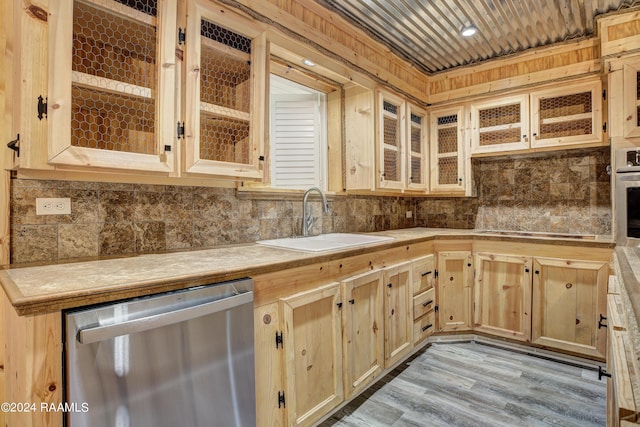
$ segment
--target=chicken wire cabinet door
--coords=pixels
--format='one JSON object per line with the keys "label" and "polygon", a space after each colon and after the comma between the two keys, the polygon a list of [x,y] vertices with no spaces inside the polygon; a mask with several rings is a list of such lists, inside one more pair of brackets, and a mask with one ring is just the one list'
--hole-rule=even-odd
{"label": "chicken wire cabinet door", "polygon": [[578,144],[595,143],[603,143],[602,108],[602,86],[600,80],[592,82],[552,88],[531,94],[531,111],[532,115],[531,130],[531,148],[549,147]]}
{"label": "chicken wire cabinet door", "polygon": [[99,167],[171,173],[174,169],[174,158],[176,134],[174,104],[176,59],[175,54],[177,0],[127,1],[103,0],[62,0],[51,10],[49,38],[50,78],[48,99],[49,143],[49,163],[62,165]]}
{"label": "chicken wire cabinet door", "polygon": [[640,137],[640,59],[634,62],[625,64],[623,68],[624,72],[624,94],[623,98],[624,106],[624,137],[629,138]]}
{"label": "chicken wire cabinet door", "polygon": [[259,162],[262,151],[259,141],[264,139],[264,120],[260,119],[259,112],[266,111],[266,92],[267,48],[266,35],[257,33],[249,22],[235,16],[225,15],[223,24],[219,16],[206,1],[189,1],[187,14],[186,79],[185,168],[186,172],[244,179],[260,179],[262,175]]}
{"label": "chicken wire cabinet door", "polygon": [[407,137],[406,151],[407,153],[407,189],[427,191],[428,187],[427,168],[428,147],[427,140],[427,116],[425,111],[409,103],[407,104],[406,125],[407,129],[406,133]]}
{"label": "chicken wire cabinet door", "polygon": [[441,110],[435,110],[430,113],[430,148],[431,192],[465,192],[465,175],[463,142],[464,130],[464,108],[460,106]]}
{"label": "chicken wire cabinet door", "polygon": [[529,106],[527,94],[518,96],[507,97],[471,105],[471,132],[472,154],[489,153],[529,149]]}
{"label": "chicken wire cabinet door", "polygon": [[381,188],[402,190],[405,185],[405,160],[404,156],[405,134],[405,102],[403,99],[384,92],[378,92],[378,107],[377,111],[378,123],[377,135],[378,139],[378,186]]}

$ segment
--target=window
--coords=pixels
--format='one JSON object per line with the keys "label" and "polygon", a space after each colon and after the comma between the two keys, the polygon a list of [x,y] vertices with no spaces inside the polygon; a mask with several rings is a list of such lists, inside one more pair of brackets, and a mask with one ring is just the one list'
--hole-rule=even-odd
{"label": "window", "polygon": [[327,184],[327,95],[317,90],[272,74],[270,78],[270,171],[272,188],[297,189],[305,190],[315,185],[326,191]]}

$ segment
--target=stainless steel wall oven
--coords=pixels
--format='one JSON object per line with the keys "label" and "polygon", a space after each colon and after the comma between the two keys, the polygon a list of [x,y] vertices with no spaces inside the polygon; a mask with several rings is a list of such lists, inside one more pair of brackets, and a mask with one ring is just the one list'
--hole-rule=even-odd
{"label": "stainless steel wall oven", "polygon": [[640,148],[628,149],[618,149],[616,152],[616,180],[615,199],[616,221],[616,244],[622,246],[640,246]]}

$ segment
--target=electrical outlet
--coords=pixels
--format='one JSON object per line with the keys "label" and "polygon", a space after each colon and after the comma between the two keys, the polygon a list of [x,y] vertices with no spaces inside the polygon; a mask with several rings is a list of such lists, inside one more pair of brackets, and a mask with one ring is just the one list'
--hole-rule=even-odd
{"label": "electrical outlet", "polygon": [[413,217],[412,211],[406,211],[406,218],[409,219]]}
{"label": "electrical outlet", "polygon": [[70,198],[36,198],[36,215],[66,215],[71,214],[71,202]]}

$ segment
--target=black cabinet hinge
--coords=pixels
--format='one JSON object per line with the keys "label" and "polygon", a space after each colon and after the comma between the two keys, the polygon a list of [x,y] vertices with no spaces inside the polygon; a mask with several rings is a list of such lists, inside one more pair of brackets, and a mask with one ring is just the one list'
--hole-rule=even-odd
{"label": "black cabinet hinge", "polygon": [[277,350],[279,346],[283,348],[283,334],[281,331],[280,333],[276,332],[275,337],[276,348]]}
{"label": "black cabinet hinge", "polygon": [[607,98],[606,89],[604,89],[602,93],[603,100],[606,100]]}
{"label": "black cabinet hinge", "polygon": [[437,268],[434,272],[434,278],[438,278],[438,271]]}
{"label": "black cabinet hinge", "polygon": [[602,315],[603,314],[599,314],[600,319],[599,320],[598,325],[598,329],[600,329],[603,327],[607,328],[607,324],[606,324],[602,322],[607,320],[607,317]]}
{"label": "black cabinet hinge", "polygon": [[438,313],[437,312],[439,311],[439,306],[437,305],[435,306],[434,307],[434,312]]}
{"label": "black cabinet hinge", "polygon": [[181,27],[178,28],[178,32],[177,39],[178,45],[181,45],[185,43],[186,39],[186,29],[182,29]]}
{"label": "black cabinet hinge", "polygon": [[43,120],[43,117],[47,116],[47,112],[48,98],[44,98],[40,95],[38,98],[38,103],[37,108],[38,114],[37,116],[39,120]]}
{"label": "black cabinet hinge", "polygon": [[184,122],[177,122],[177,139],[179,139],[183,138],[185,133],[185,129]]}
{"label": "black cabinet hinge", "polygon": [[18,133],[16,138],[17,139],[15,139],[11,141],[7,144],[7,147],[16,152],[16,156],[19,157],[20,153],[20,148],[19,144],[20,140],[20,136]]}
{"label": "black cabinet hinge", "polygon": [[601,366],[599,366],[598,369],[598,379],[602,381],[602,377],[606,377],[611,378],[611,374],[606,371],[606,369]]}
{"label": "black cabinet hinge", "polygon": [[605,121],[603,124],[602,130],[603,128],[603,132],[605,132],[606,134],[607,130],[607,124]]}
{"label": "black cabinet hinge", "polygon": [[164,151],[167,152],[171,152],[172,148],[171,145],[164,145]]}
{"label": "black cabinet hinge", "polygon": [[261,156],[258,157],[259,162],[260,161],[264,161],[265,159],[265,157],[261,155]]}
{"label": "black cabinet hinge", "polygon": [[284,391],[278,391],[278,408],[286,408],[285,396]]}

